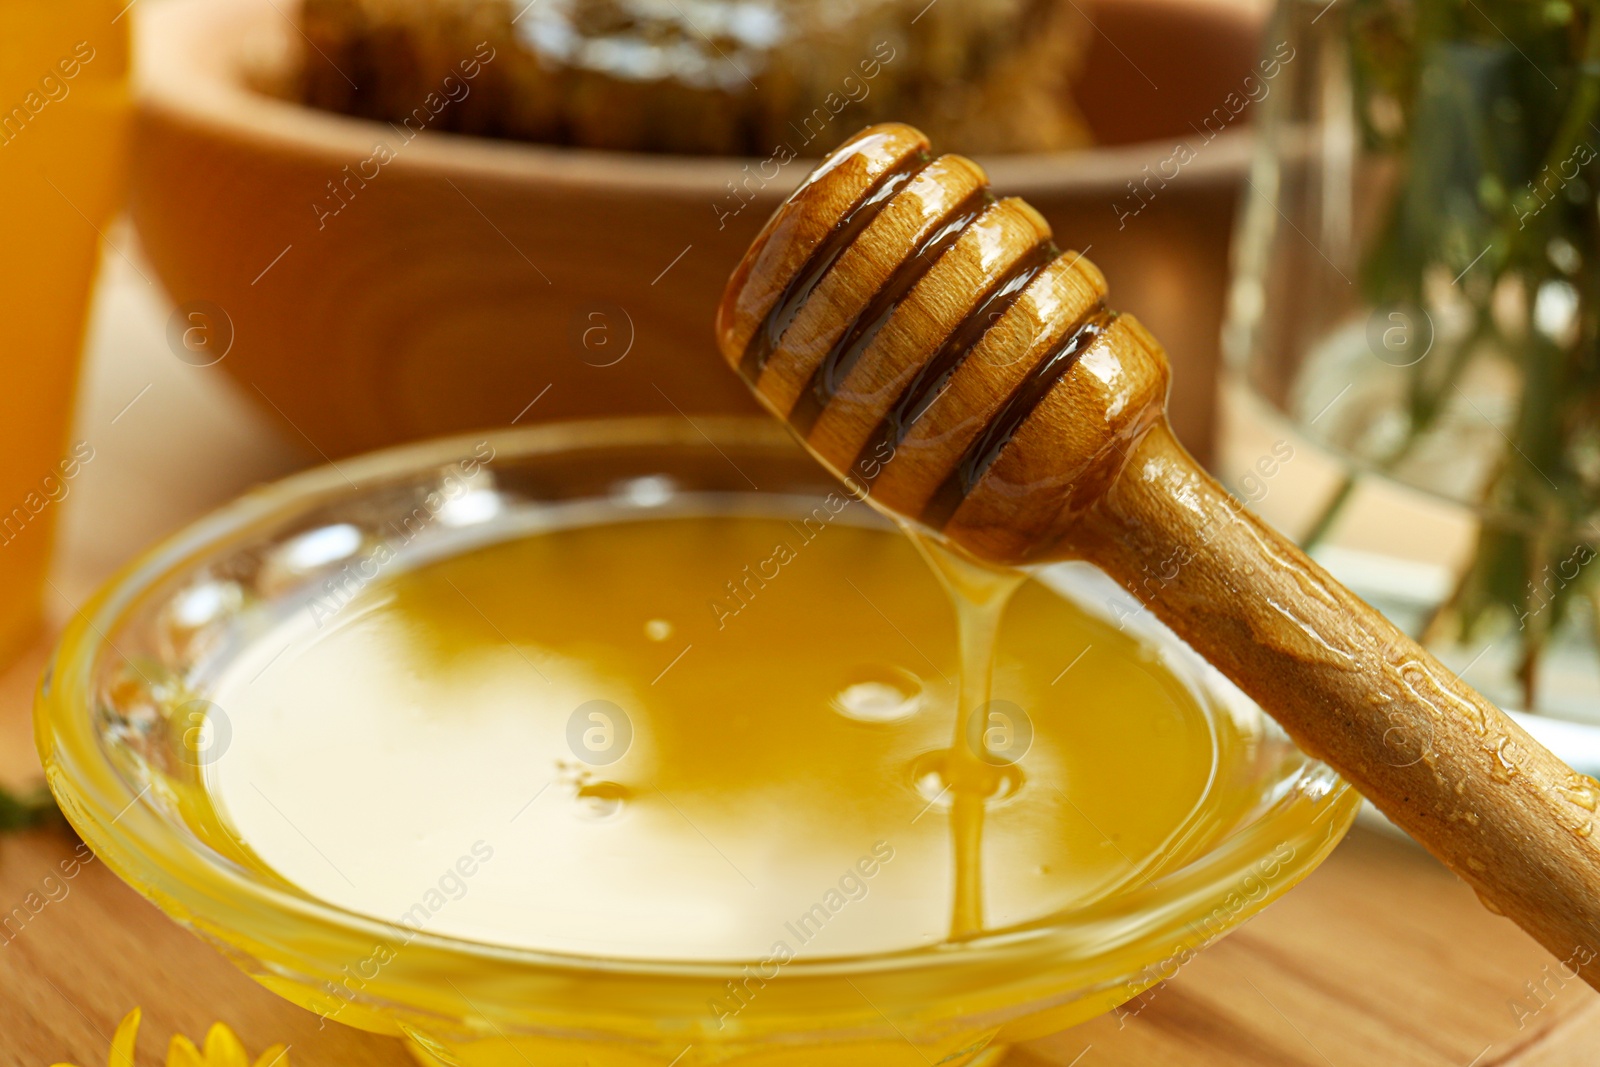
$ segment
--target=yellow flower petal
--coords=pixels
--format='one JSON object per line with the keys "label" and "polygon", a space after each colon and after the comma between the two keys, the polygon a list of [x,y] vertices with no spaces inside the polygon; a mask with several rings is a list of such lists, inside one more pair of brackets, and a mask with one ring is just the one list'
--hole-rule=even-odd
{"label": "yellow flower petal", "polygon": [[[167,1067],[251,1067],[247,1054],[237,1037],[230,1028],[220,1022],[213,1024],[206,1037],[204,1053],[189,1039],[182,1035],[173,1035],[168,1048]],[[136,1007],[120,1023],[114,1036],[110,1053],[110,1067],[135,1067],[135,1046],[142,1012]],[[262,1054],[253,1067],[289,1067],[286,1045],[274,1045]],[[66,1063],[57,1063],[51,1067],[75,1067]]]}
{"label": "yellow flower petal", "polygon": [[243,1048],[235,1034],[225,1025],[219,1022],[211,1026],[206,1038],[204,1051],[205,1055],[204,1060],[206,1067],[250,1067]]}
{"label": "yellow flower petal", "polygon": [[287,1055],[287,1047],[282,1045],[275,1045],[265,1050],[253,1067],[289,1067],[289,1061]]}
{"label": "yellow flower petal", "polygon": [[119,1025],[114,1036],[110,1053],[110,1067],[134,1067],[135,1063],[134,1057],[137,1034],[142,1016],[140,1008],[135,1008],[124,1017]]}
{"label": "yellow flower petal", "polygon": [[170,1042],[168,1052],[167,1067],[206,1067],[199,1051],[190,1039],[182,1035],[174,1035]]}

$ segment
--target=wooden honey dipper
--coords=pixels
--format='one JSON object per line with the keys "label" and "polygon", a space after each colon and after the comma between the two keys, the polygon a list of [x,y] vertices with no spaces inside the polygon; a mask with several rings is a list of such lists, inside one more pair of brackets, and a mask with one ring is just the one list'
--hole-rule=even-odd
{"label": "wooden honey dipper", "polygon": [[926,137],[906,125],[870,127],[835,151],[775,214],[732,274],[715,325],[720,349],[769,409],[789,423],[816,456],[876,505],[920,524],[983,560],[1010,565],[1075,558],[1095,563],[1273,715],[1304,750],[1327,762],[1476,890],[1487,906],[1513,919],[1591,985],[1600,988],[1600,843],[1593,834],[1600,784],[1574,772],[1495,707],[1225,492],[1175,441],[1164,416],[1169,371],[1163,349],[1132,316],[1107,310],[1103,275],[1083,256],[1055,249],[1047,222],[1023,200],[993,198],[981,168],[960,156],[931,157]]}

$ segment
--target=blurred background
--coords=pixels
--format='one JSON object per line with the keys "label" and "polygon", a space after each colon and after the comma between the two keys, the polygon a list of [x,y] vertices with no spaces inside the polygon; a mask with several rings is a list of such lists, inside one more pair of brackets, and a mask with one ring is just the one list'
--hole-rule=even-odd
{"label": "blurred background", "polygon": [[[764,220],[824,152],[865,124],[893,117],[923,124],[940,145],[983,158],[998,187],[1027,197],[1049,217],[1064,246],[1086,249],[1114,281],[1116,300],[1164,338],[1179,372],[1172,421],[1197,455],[1213,460],[1230,233],[1249,164],[1251,122],[1289,68],[1260,50],[1267,9],[1241,0],[1108,0],[1091,11],[1071,1],[949,0],[842,5],[705,0],[361,3],[356,0],[143,0],[39,6],[7,0],[3,17],[24,29],[6,45],[0,149],[13,229],[4,295],[6,461],[1,466],[0,655],[43,654],[50,627],[134,553],[250,485],[300,467],[401,441],[478,427],[613,414],[756,412],[753,401],[710,346],[711,314],[726,278]],[[0,754],[11,780],[35,775],[24,722],[14,722]]]}
{"label": "blurred background", "polygon": [[[1111,279],[1113,305],[1138,315],[1170,349],[1177,434],[1242,497],[1581,769],[1600,770],[1600,607],[1594,507],[1600,498],[1600,15],[1581,3],[1462,0],[1188,0],[322,0],[0,0],[0,658],[0,779],[22,795],[38,780],[25,709],[54,630],[108,574],[150,543],[261,480],[379,446],[458,430],[600,415],[753,412],[752,400],[711,347],[711,313],[728,273],[766,218],[823,153],[866,123],[894,118],[923,126],[941,148],[977,155],[1000,190],[1025,196]],[[1477,931],[1474,944],[1506,952],[1499,984],[1457,993],[1459,1034],[1385,1062],[1456,1063],[1526,1027],[1508,1003],[1540,958]],[[1469,919],[1453,879],[1367,844],[1340,892],[1385,889],[1459,917],[1410,946],[1437,966]],[[1295,1059],[1219,1058],[1215,1062],[1323,1062],[1285,1031]],[[19,825],[40,816],[25,798],[5,808]]]}
{"label": "blurred background", "polygon": [[[256,479],[387,444],[476,427],[613,414],[753,412],[753,404],[707,344],[715,295],[760,225],[818,156],[862,124],[894,117],[923,125],[941,146],[978,155],[1001,187],[1041,207],[1064,245],[1088,251],[1112,281],[1115,305],[1138,315],[1168,347],[1176,370],[1171,413],[1180,437],[1242,496],[1503,706],[1570,723],[1600,723],[1592,509],[1600,483],[1591,273],[1596,241],[1591,165],[1600,140],[1587,25],[1570,4],[1502,13],[1451,2],[1284,3],[1276,12],[1246,0],[973,0],[853,5],[660,0],[363,3],[358,0],[138,0],[133,4],[7,5],[21,29],[6,50],[9,108],[0,127],[13,237],[8,243],[6,432],[0,649],[17,650],[38,627],[54,528],[78,566],[57,577],[69,600],[131,552]],[[1574,763],[1600,767],[1585,732],[1549,726]]]}

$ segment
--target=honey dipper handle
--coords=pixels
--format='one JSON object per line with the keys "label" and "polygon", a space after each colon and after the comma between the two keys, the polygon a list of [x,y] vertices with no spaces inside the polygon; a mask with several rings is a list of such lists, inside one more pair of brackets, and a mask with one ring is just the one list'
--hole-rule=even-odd
{"label": "honey dipper handle", "polygon": [[1100,566],[1275,717],[1303,749],[1330,764],[1388,816],[1479,892],[1480,899],[1516,922],[1590,985],[1600,989],[1600,841],[1592,834],[1600,786],[1577,774],[1419,646],[1232,498],[1190,458],[1162,421],[1134,448],[1121,475],[1072,531],[1073,548]]}

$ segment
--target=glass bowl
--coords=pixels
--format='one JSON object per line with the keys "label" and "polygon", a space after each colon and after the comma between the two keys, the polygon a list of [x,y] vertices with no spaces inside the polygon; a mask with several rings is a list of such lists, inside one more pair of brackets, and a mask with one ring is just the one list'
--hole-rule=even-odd
{"label": "glass bowl", "polygon": [[327,1018],[404,1039],[422,1063],[483,1067],[584,1064],[600,1067],[842,1065],[878,1066],[991,1063],[1008,1044],[1060,1030],[1110,1009],[1176,972],[1193,954],[1289,889],[1327,855],[1351,823],[1358,797],[1326,767],[1299,752],[1265,715],[1086,564],[1055,564],[1037,575],[1109,626],[1133,627],[1149,653],[1199,694],[1205,711],[1246,741],[1207,786],[1230,798],[1200,825],[1182,825],[1137,876],[1079,906],[969,940],[872,955],[793,960],[730,1025],[719,1025],[706,1008],[757,961],[681,962],[551,953],[461,939],[383,922],[319,900],[254,861],[203,803],[206,728],[196,715],[214,678],[260,631],[260,620],[304,608],[351,559],[349,544],[376,544],[423,508],[435,519],[408,540],[396,566],[475,548],[534,529],[541,512],[591,505],[646,511],[693,501],[816,498],[839,487],[771,420],[670,418],[559,424],[423,443],[341,462],[256,490],[169,539],[126,568],[80,611],[66,631],[40,686],[35,735],[51,788],[74,827],[119,876],[274,992]]}

